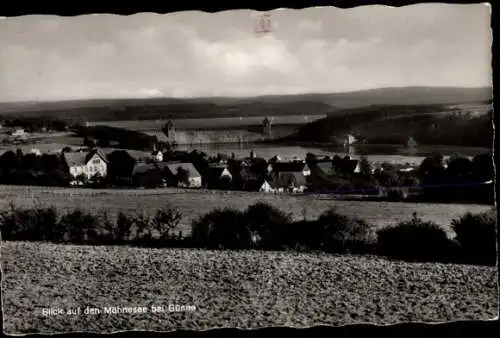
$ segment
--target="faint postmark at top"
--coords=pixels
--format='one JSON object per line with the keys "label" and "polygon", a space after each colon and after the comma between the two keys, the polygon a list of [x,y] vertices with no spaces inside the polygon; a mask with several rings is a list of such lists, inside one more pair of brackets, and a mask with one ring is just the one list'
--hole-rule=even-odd
{"label": "faint postmark at top", "polygon": [[272,25],[271,14],[266,12],[262,13],[256,13],[253,15],[254,21],[254,30],[256,34],[266,34],[272,32]]}

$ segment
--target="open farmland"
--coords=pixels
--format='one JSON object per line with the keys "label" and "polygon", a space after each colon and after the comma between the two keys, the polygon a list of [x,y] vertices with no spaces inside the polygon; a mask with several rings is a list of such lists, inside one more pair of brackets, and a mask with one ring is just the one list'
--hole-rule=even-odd
{"label": "open farmland", "polygon": [[183,216],[180,229],[185,233],[189,233],[192,220],[217,208],[229,207],[244,210],[250,205],[260,201],[266,202],[292,214],[295,219],[302,219],[305,213],[308,218],[315,218],[331,207],[337,207],[339,212],[348,216],[359,217],[376,226],[381,226],[394,224],[402,220],[408,220],[415,210],[425,220],[431,220],[443,226],[448,226],[451,220],[460,216],[469,211],[474,213],[489,210],[490,206],[482,205],[440,204],[353,201],[333,200],[329,198],[317,198],[313,196],[269,195],[259,193],[211,191],[207,190],[185,190],[172,188],[136,190],[132,189],[122,190],[101,190],[70,188],[60,188],[25,186],[0,186],[0,208],[7,208],[10,202],[21,207],[32,207],[34,202],[38,201],[48,206],[53,205],[62,211],[71,210],[77,207],[96,212],[103,209],[107,210],[113,218],[119,211],[133,212],[137,210],[152,213],[158,208],[168,205],[179,208]]}
{"label": "open farmland", "polygon": [[[203,329],[223,327],[256,328],[270,326],[284,326],[305,327],[316,325],[339,325],[366,322],[384,324],[413,321],[440,322],[455,320],[481,320],[494,318],[498,312],[498,289],[496,268],[464,265],[392,262],[380,258],[282,252],[180,250],[176,249],[143,249],[123,247],[99,247],[12,242],[2,244],[4,329],[8,333],[48,333],[78,331],[107,332],[136,329],[150,330]],[[100,309],[104,313],[92,315],[67,315],[43,316],[41,310],[48,307],[65,309],[81,307],[82,311],[88,306]],[[150,307],[170,304],[196,306],[196,311],[171,313],[167,312],[153,313]],[[105,314],[103,308],[112,306],[121,307],[147,307],[147,313],[125,314]]]}

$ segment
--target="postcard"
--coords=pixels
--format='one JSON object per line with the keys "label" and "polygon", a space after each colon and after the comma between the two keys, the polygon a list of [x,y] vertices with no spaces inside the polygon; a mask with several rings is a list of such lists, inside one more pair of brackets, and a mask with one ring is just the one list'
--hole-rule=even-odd
{"label": "postcard", "polygon": [[127,16],[100,14],[69,17],[34,15],[0,19],[0,210],[3,331],[8,334],[83,332],[109,333],[133,330],[164,331],[239,328],[338,326],[357,324],[439,323],[462,320],[490,320],[498,317],[497,217],[494,183],[491,7],[485,4],[460,5],[429,3],[401,7],[365,6],[344,9],[332,7],[254,11],[143,13]]}

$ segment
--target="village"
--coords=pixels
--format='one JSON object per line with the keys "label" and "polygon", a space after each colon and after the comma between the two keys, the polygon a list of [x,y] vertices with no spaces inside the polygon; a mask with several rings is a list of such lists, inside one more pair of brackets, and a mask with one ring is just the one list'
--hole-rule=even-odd
{"label": "village", "polygon": [[[268,193],[321,194],[404,200],[422,195],[419,186],[421,178],[420,164],[411,163],[399,164],[386,162],[382,163],[370,163],[365,155],[355,159],[348,153],[349,145],[357,140],[351,135],[344,135],[337,140],[346,150],[345,155],[319,156],[309,152],[303,159],[296,155],[285,159],[279,153],[269,159],[262,158],[252,149],[246,157],[239,158],[233,153],[210,156],[200,150],[185,151],[177,150],[175,144],[175,127],[170,119],[161,130],[154,135],[138,134],[154,139],[149,151],[127,148],[114,143],[84,136],[83,146],[74,147],[68,146],[56,150],[42,151],[36,147],[37,141],[47,135],[68,132],[68,127],[63,125],[51,130],[36,128],[28,132],[19,127],[11,128],[5,141],[11,146],[34,145],[29,151],[11,148],[0,155],[0,181],[5,184],[67,186],[97,188],[172,188],[226,190]],[[262,133],[268,137],[272,134],[270,118],[266,117],[262,124]],[[445,170],[450,162],[441,157],[439,165]],[[131,137],[126,136],[134,146],[134,133]]]}
{"label": "village", "polygon": [[[305,158],[282,159],[278,154],[268,161],[260,157],[252,150],[248,157],[240,159],[222,154],[212,157],[200,151],[157,150],[150,152],[121,149],[104,149],[97,147],[83,147],[74,149],[67,147],[59,153],[43,153],[35,148],[23,155],[22,150],[4,152],[0,157],[0,176],[5,183],[17,184],[43,183],[44,172],[59,176],[57,180],[49,180],[49,185],[59,185],[101,187],[131,187],[144,188],[177,187],[193,189],[206,189],[256,191],[266,193],[302,193],[329,188],[331,181],[336,180],[349,188],[353,188],[347,184],[354,179],[368,176],[381,176],[385,166],[373,167],[363,158],[359,161],[348,156],[320,157],[310,154]],[[405,176],[410,177],[415,168],[408,166],[399,166],[397,172],[401,177]],[[347,189],[343,193],[353,192]],[[392,165],[386,164],[385,169]]]}

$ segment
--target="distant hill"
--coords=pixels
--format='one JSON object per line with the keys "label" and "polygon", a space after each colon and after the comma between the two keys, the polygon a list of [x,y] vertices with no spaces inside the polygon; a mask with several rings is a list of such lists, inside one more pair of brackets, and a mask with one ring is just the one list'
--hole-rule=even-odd
{"label": "distant hill", "polygon": [[26,116],[33,117],[51,117],[73,122],[89,121],[136,120],[174,118],[220,117],[260,116],[267,115],[272,116],[306,114],[312,115],[338,111],[343,109],[376,105],[404,105],[457,104],[492,100],[492,91],[491,87],[479,88],[417,87],[403,87],[401,88],[385,88],[344,93],[285,95],[276,95],[234,98],[222,97],[184,99],[174,98],[128,99],[105,99],[50,102],[30,102],[0,103],[0,115],[20,117]]}
{"label": "distant hill", "polygon": [[336,142],[337,138],[345,134],[352,134],[363,143],[376,144],[404,144],[409,136],[413,137],[419,145],[448,145],[486,147],[492,147],[493,137],[492,121],[493,117],[493,108],[491,103],[483,102],[483,103],[455,105],[416,105],[412,106],[394,105],[379,105],[347,109],[330,113],[328,118],[317,120],[301,127],[297,133],[286,139],[295,141],[310,142]]}

